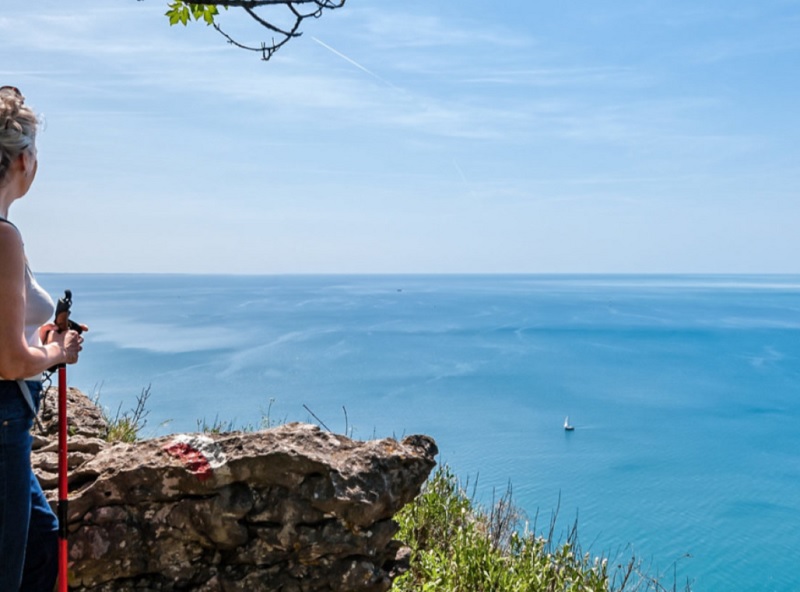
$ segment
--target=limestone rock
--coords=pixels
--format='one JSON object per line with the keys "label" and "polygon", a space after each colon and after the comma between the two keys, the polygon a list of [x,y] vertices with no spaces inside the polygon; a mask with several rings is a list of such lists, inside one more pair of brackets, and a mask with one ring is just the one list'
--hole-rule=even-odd
{"label": "limestone rock", "polygon": [[[89,592],[166,591],[226,592],[246,591],[314,592],[318,591],[375,592],[389,590],[392,579],[407,567],[408,551],[393,538],[397,528],[391,517],[418,494],[433,466],[437,448],[432,438],[421,436],[360,442],[321,430],[313,425],[295,423],[259,432],[247,433],[174,435],[130,444],[107,444],[99,438],[107,428],[95,406],[77,390],[70,391],[70,484],[69,523],[70,589]],[[57,478],[55,415],[44,408],[45,433],[35,436],[33,463],[49,498],[55,502]]]}

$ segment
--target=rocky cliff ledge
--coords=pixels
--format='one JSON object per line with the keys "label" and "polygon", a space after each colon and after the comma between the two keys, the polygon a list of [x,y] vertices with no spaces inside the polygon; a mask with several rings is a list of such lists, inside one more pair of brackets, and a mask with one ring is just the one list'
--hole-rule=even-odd
{"label": "rocky cliff ledge", "polygon": [[[436,444],[426,436],[358,442],[299,422],[260,432],[248,433],[176,435],[129,444],[106,444],[100,437],[107,427],[98,409],[79,391],[69,389],[70,504],[69,509],[70,589],[89,592],[166,591],[218,592],[249,591],[311,592],[315,591],[368,592],[389,590],[393,578],[403,570],[408,557],[402,543],[393,539],[396,529],[392,516],[416,496],[435,463]],[[55,393],[51,393],[42,412],[45,434],[35,431],[33,466],[49,497],[55,501],[57,480]]]}

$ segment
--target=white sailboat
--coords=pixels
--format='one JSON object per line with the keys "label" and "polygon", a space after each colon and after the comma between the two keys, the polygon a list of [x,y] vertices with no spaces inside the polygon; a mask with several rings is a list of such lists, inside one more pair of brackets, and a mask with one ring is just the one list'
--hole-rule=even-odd
{"label": "white sailboat", "polygon": [[569,422],[569,416],[567,416],[564,421],[564,430],[567,431],[574,431],[574,426],[572,426]]}

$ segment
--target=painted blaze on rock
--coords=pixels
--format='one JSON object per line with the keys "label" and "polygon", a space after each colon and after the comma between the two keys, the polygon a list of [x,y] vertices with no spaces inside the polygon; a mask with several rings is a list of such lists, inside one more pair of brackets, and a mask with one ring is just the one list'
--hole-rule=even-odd
{"label": "painted blaze on rock", "polygon": [[194,474],[201,482],[206,481],[212,477],[214,470],[224,465],[226,460],[222,447],[216,443],[210,437],[202,435],[190,435],[182,434],[176,436],[162,447],[166,452],[182,461],[190,472]]}

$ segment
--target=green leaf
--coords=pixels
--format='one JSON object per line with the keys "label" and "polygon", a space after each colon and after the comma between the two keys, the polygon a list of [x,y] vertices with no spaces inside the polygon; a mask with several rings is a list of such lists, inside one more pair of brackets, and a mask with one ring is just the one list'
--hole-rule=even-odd
{"label": "green leaf", "polygon": [[186,26],[190,20],[200,21],[201,19],[208,25],[214,24],[215,20],[215,16],[219,14],[218,6],[193,3],[185,0],[174,0],[168,4],[168,10],[165,14],[169,20],[171,26],[180,23]]}
{"label": "green leaf", "polygon": [[214,24],[215,16],[219,14],[218,9],[216,5],[205,6],[205,11],[203,17],[208,26],[209,25]]}
{"label": "green leaf", "polygon": [[175,1],[168,5],[169,10],[165,14],[169,19],[170,26],[177,24],[180,20],[180,15],[181,1]]}

